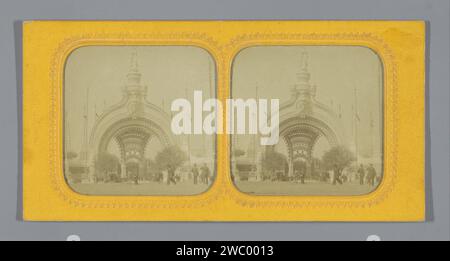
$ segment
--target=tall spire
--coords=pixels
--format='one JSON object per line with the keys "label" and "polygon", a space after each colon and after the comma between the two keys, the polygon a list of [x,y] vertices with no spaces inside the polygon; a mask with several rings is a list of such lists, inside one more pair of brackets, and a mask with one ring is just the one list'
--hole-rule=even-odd
{"label": "tall spire", "polygon": [[299,70],[296,75],[297,81],[294,88],[293,93],[294,96],[297,101],[296,106],[302,113],[307,114],[312,112],[312,99],[315,95],[315,86],[310,85],[310,74],[308,70],[308,52],[302,52],[300,56],[300,66]]}
{"label": "tall spire", "polygon": [[137,55],[137,51],[134,47],[134,49],[131,55],[130,66],[130,72],[134,72],[137,73],[138,71],[138,64]]}
{"label": "tall spire", "polygon": [[306,52],[302,52],[301,57],[301,69],[303,72],[307,72],[308,66],[308,53]]}
{"label": "tall spire", "polygon": [[124,88],[125,92],[125,94],[129,96],[131,95],[135,96],[144,97],[146,96],[146,86],[141,85],[141,79],[142,75],[139,71],[138,62],[138,56],[136,48],[134,48],[131,54],[130,63],[130,67],[129,71],[126,76],[126,83]]}
{"label": "tall spire", "polygon": [[308,53],[306,52],[302,52],[300,59],[300,70],[297,74],[297,79],[296,90],[300,92],[307,92],[309,95],[311,91],[311,86],[309,81],[310,79],[310,74],[308,71]]}
{"label": "tall spire", "polygon": [[129,73],[128,71],[127,78],[127,84],[130,85],[139,85],[140,83],[141,78],[141,74],[139,71],[137,57],[137,52],[135,48],[131,54],[130,65]]}

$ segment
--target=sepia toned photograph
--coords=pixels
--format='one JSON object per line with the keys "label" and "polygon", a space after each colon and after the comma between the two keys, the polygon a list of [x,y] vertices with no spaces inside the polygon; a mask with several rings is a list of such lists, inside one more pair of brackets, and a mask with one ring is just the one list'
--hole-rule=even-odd
{"label": "sepia toned photograph", "polygon": [[369,48],[356,46],[255,46],[241,50],[233,60],[231,82],[231,96],[235,99],[242,99],[250,112],[247,118],[237,119],[246,123],[247,127],[256,125],[257,106],[251,106],[252,102],[263,99],[275,101],[277,106],[271,108],[271,116],[262,118],[259,115],[259,125],[277,117],[272,123],[277,135],[276,143],[267,145],[260,142],[261,132],[257,135],[236,131],[230,135],[231,143],[231,177],[236,187],[242,192],[254,195],[361,195],[374,191],[383,180],[383,83],[382,64],[377,54]]}
{"label": "sepia toned photograph", "polygon": [[215,178],[215,136],[206,134],[190,135],[172,132],[171,122],[175,112],[171,109],[172,101],[179,99],[192,101],[194,90],[201,91],[203,99],[214,98],[216,91],[216,77],[214,61],[208,52],[198,47],[184,46],[86,46],[74,50],[67,59],[64,74],[64,175],[69,186],[77,193],[91,195],[193,195],[202,193],[208,190]]}
{"label": "sepia toned photograph", "polygon": [[[21,145],[21,191],[15,195],[21,197],[20,212],[24,221],[157,222],[422,222],[427,220],[428,149],[427,92],[427,21],[295,21],[291,20],[263,21],[59,21],[35,20],[22,23],[23,44],[17,65],[24,75],[21,83],[22,135],[17,144]],[[190,253],[186,246],[180,253]]]}

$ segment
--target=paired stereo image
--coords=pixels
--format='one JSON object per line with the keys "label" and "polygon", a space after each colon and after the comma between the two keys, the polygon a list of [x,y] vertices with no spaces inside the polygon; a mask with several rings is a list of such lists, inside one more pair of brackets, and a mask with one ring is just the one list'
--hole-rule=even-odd
{"label": "paired stereo image", "polygon": [[[374,191],[383,179],[383,67],[378,55],[369,48],[356,46],[300,46],[257,46],[244,48],[235,56],[232,64],[229,102],[222,104],[217,99],[217,72],[215,59],[205,50],[194,46],[87,46],[76,49],[68,56],[64,71],[64,173],[68,185],[76,192],[85,195],[196,195],[207,191],[216,180],[217,135],[229,135],[230,172],[222,175],[229,175],[237,190],[250,195],[362,195]],[[263,142],[269,135],[272,142]]]}

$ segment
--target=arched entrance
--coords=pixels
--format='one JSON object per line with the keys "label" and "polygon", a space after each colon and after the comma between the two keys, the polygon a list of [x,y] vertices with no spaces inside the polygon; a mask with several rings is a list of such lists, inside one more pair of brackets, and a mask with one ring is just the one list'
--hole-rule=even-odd
{"label": "arched entrance", "polygon": [[307,177],[311,175],[313,160],[313,151],[316,144],[322,136],[327,140],[330,147],[336,146],[343,143],[344,139],[342,133],[338,130],[342,130],[339,117],[332,109],[315,100],[316,90],[316,86],[310,83],[310,74],[308,71],[308,53],[301,53],[300,69],[297,75],[297,82],[291,92],[291,99],[281,105],[279,113],[280,119],[279,131],[280,139],[284,141],[287,149],[288,167],[288,176],[293,177],[296,171],[303,171],[299,166],[303,165],[304,173]]}
{"label": "arched entrance", "polygon": [[146,163],[145,152],[147,145],[151,139],[157,139],[164,146],[168,146],[170,143],[169,139],[162,129],[151,121],[147,119],[141,118],[136,119],[128,118],[119,121],[111,125],[102,135],[98,144],[97,153],[98,154],[106,153],[108,146],[111,142],[115,142],[118,146],[120,153],[119,157],[121,169],[121,179],[126,180],[133,179],[137,177],[144,177],[146,170]]}
{"label": "arched entrance", "polygon": [[293,167],[294,173],[304,173],[306,172],[306,168],[307,160],[304,158],[296,158],[293,163]]}
{"label": "arched entrance", "polygon": [[309,177],[311,175],[313,159],[313,149],[320,137],[325,137],[331,147],[336,146],[339,142],[336,134],[332,131],[330,127],[323,122],[310,116],[305,117],[294,117],[284,120],[280,125],[280,136],[286,145],[288,154],[288,164],[289,168],[288,173],[288,177],[293,177],[297,172],[305,174]]}
{"label": "arched entrance", "polygon": [[148,142],[153,139],[157,139],[163,147],[176,144],[176,139],[172,134],[170,128],[171,119],[169,114],[160,107],[151,103],[146,99],[147,95],[147,86],[141,83],[142,76],[138,68],[137,55],[134,51],[132,55],[130,70],[126,75],[126,80],[123,90],[122,100],[104,111],[103,113],[97,116],[89,136],[89,145],[84,144],[86,153],[85,152],[86,163],[89,168],[89,176],[88,181],[95,182],[95,159],[99,154],[107,152],[109,143],[115,142],[118,148],[118,155],[120,163],[120,176],[123,180],[129,178],[128,172],[140,176],[144,175],[146,163],[145,152]]}
{"label": "arched entrance", "polygon": [[125,163],[125,167],[126,173],[125,178],[128,179],[134,179],[134,177],[138,177],[143,174],[141,173],[140,172],[140,162],[137,160],[129,160],[129,161]]}

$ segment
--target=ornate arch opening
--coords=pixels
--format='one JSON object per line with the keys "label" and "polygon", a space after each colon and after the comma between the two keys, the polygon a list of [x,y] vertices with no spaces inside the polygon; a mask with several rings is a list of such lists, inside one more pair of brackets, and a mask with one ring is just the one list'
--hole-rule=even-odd
{"label": "ornate arch opening", "polygon": [[96,156],[108,152],[108,147],[111,142],[115,142],[119,149],[119,159],[120,167],[119,174],[122,179],[130,179],[142,177],[145,173],[146,162],[145,153],[148,148],[147,145],[151,139],[157,139],[162,146],[166,147],[172,144],[168,134],[164,132],[162,128],[150,120],[143,118],[126,118],[111,124],[101,136],[97,144],[96,151]]}
{"label": "ornate arch opening", "polygon": [[[309,116],[304,117],[292,117],[282,121],[280,124],[280,137],[283,141],[287,149],[289,170],[287,175],[290,177],[294,176],[298,172],[305,172],[306,176],[311,175],[313,156],[313,150],[318,140],[322,137],[326,139],[331,148],[332,147],[340,144],[339,138],[336,134],[327,124],[320,120]],[[304,166],[300,169],[295,165],[297,164]]]}

